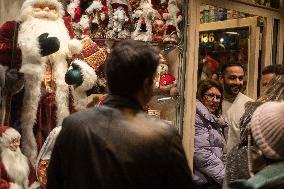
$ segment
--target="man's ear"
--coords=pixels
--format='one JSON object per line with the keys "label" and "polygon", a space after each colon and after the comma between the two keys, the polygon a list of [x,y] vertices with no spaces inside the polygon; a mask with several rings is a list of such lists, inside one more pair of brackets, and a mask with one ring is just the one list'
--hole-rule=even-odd
{"label": "man's ear", "polygon": [[145,79],[143,85],[144,92],[147,92],[152,89],[153,85],[153,79],[148,77],[148,78]]}

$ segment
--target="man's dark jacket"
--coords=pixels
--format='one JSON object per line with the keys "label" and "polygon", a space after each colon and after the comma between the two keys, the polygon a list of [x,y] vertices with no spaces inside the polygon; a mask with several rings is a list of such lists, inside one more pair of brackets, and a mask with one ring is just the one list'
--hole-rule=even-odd
{"label": "man's dark jacket", "polygon": [[152,189],[188,189],[193,188],[191,173],[187,163],[180,136],[174,127],[163,122],[149,117],[145,114],[140,112],[133,116],[128,116],[118,109],[104,105],[103,106],[91,109],[85,112],[79,112],[71,115],[64,120],[62,130],[57,139],[52,155],[48,169],[47,189]]}

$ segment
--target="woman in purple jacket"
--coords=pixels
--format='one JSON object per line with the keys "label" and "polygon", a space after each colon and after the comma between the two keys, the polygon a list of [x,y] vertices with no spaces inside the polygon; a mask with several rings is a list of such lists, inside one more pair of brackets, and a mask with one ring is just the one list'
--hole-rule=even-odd
{"label": "woman in purple jacket", "polygon": [[221,116],[221,111],[222,95],[223,89],[221,85],[216,81],[212,80],[202,80],[198,85],[196,108],[195,129],[195,141],[194,145],[195,149],[194,156],[194,181],[196,184],[198,189],[220,189],[224,178],[225,170],[224,162],[223,158],[225,143],[223,132],[224,128],[226,125]]}

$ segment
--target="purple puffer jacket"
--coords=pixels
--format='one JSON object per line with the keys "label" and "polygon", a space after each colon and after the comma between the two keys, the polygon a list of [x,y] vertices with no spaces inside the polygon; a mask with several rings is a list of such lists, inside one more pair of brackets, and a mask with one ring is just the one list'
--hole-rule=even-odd
{"label": "purple puffer jacket", "polygon": [[217,117],[210,113],[206,107],[199,101],[197,99],[196,106],[195,131],[195,140],[194,145],[195,149],[194,156],[194,182],[198,185],[211,183],[214,180],[219,183],[222,184],[224,177],[225,172],[225,168],[223,160],[223,149],[225,145],[225,142],[220,123],[217,121]]}

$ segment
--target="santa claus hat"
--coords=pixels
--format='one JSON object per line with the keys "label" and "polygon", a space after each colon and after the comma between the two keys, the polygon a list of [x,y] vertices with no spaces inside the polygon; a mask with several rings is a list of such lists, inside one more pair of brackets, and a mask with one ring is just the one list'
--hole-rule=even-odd
{"label": "santa claus hat", "polygon": [[32,5],[39,4],[44,4],[56,6],[55,7],[59,15],[59,17],[63,17],[64,15],[64,9],[62,3],[61,3],[57,0],[26,0],[23,4],[21,10],[21,14],[20,18],[22,21],[23,17],[27,16],[26,13],[26,12],[30,13],[30,11],[25,11],[32,8],[34,6]]}
{"label": "santa claus hat", "polygon": [[21,137],[20,133],[18,131],[11,127],[5,126],[0,126],[0,144],[5,145],[6,145],[10,143],[12,139],[19,138]]}

